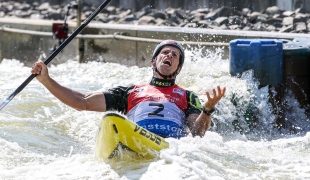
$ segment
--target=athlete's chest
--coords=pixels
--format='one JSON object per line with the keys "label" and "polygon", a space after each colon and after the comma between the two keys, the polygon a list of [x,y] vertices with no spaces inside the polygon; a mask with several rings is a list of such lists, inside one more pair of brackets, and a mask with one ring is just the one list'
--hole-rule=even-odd
{"label": "athlete's chest", "polygon": [[146,85],[142,86],[138,86],[134,88],[129,97],[129,104],[133,106],[134,106],[139,103],[144,102],[154,101],[159,102],[167,102],[175,104],[181,109],[185,110],[187,106],[186,91],[181,88],[177,86],[165,87],[158,87],[149,85]]}

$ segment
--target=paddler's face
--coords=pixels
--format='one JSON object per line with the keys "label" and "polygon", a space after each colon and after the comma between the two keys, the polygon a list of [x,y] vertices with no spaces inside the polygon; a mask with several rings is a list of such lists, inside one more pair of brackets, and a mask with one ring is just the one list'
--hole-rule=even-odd
{"label": "paddler's face", "polygon": [[164,75],[169,75],[173,73],[177,70],[179,63],[180,53],[179,49],[176,48],[172,46],[165,46],[160,52],[157,57],[156,64],[156,66],[159,72]]}

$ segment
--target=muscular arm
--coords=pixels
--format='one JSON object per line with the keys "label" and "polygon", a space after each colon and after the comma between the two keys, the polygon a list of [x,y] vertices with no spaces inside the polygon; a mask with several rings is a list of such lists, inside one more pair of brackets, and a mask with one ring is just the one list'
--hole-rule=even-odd
{"label": "muscular arm", "polygon": [[96,111],[103,112],[106,110],[105,103],[105,98],[103,93],[102,92],[92,93],[94,94],[85,95],[81,93],[61,85],[51,78],[50,77],[44,81],[42,81],[42,83],[55,97],[67,105],[75,109],[80,110]]}
{"label": "muscular arm", "polygon": [[200,114],[193,114],[189,115],[187,119],[189,128],[190,128],[191,132],[193,136],[198,136],[203,137],[206,131],[210,128],[211,122],[211,117],[206,115],[207,114],[202,113]]}
{"label": "muscular arm", "polygon": [[[190,114],[187,119],[189,129],[190,129],[193,136],[198,136],[203,137],[206,131],[210,128],[211,122],[211,117],[202,112],[199,114]],[[206,92],[206,93],[208,100],[204,105],[205,109],[209,111],[215,107],[215,106],[224,95],[226,90],[226,88],[225,87],[221,89],[218,85],[217,90],[217,92],[214,88],[212,91],[213,92],[213,96],[212,98],[209,92]]]}
{"label": "muscular arm", "polygon": [[81,93],[61,85],[51,78],[48,74],[48,70],[45,64],[41,61],[35,63],[31,71],[33,74],[37,74],[36,78],[57,98],[64,103],[69,106],[78,110],[82,110],[95,111],[103,112],[106,111],[106,103],[104,94],[101,92],[94,93],[89,95],[85,95]]}

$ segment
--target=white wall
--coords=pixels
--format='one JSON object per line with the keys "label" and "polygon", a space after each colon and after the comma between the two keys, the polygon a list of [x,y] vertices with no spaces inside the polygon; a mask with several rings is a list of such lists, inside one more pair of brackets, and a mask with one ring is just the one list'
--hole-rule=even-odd
{"label": "white wall", "polygon": [[293,1],[295,0],[277,0],[277,6],[282,10],[293,10]]}
{"label": "white wall", "polygon": [[293,11],[301,6],[308,12],[310,11],[310,0],[277,0],[277,6],[282,10],[286,10]]}

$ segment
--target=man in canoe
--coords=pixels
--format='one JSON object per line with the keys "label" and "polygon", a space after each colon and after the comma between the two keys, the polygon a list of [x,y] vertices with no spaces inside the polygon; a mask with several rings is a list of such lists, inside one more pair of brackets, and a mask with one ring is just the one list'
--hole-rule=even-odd
{"label": "man in canoe", "polygon": [[149,84],[137,85],[127,87],[119,86],[104,92],[97,92],[87,95],[63,86],[58,83],[49,76],[47,66],[41,61],[35,62],[30,73],[37,74],[36,78],[40,82],[58,99],[67,105],[78,110],[82,110],[103,112],[115,110],[127,115],[127,118],[148,130],[156,134],[165,138],[169,137],[178,138],[184,137],[188,134],[186,130],[188,128],[193,136],[198,136],[203,137],[206,131],[210,128],[211,122],[211,118],[215,111],[215,106],[224,95],[227,88],[218,86],[212,90],[213,95],[211,96],[210,92],[205,92],[208,99],[202,106],[195,92],[193,92],[182,88],[175,84],[176,77],[180,72],[184,63],[184,50],[180,43],[173,40],[166,40],[158,44],[153,53],[151,63],[153,71],[153,76]]}

